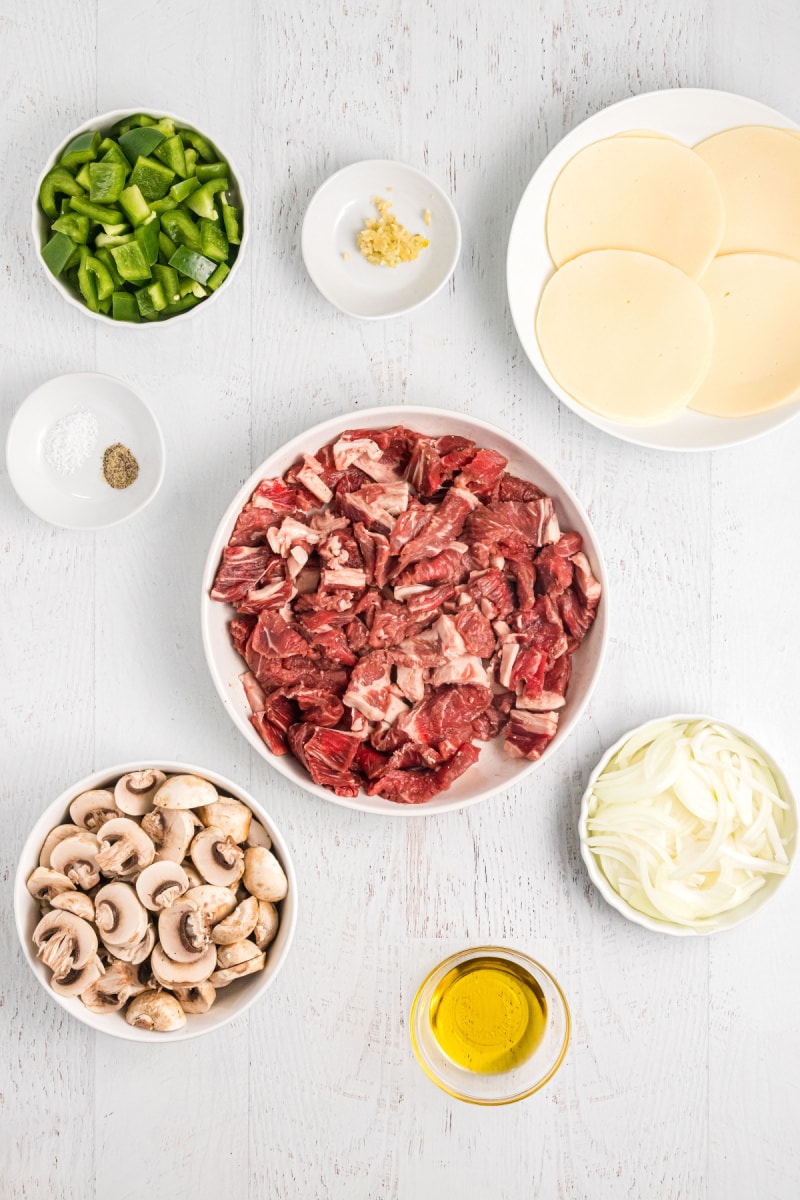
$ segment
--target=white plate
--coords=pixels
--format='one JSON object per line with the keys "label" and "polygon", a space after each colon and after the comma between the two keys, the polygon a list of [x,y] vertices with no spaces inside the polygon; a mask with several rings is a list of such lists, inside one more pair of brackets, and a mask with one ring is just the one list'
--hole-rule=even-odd
{"label": "white plate", "polygon": [[[520,442],[493,425],[445,410],[413,406],[394,406],[352,412],[317,425],[275,451],[249,478],[230,504],[212,540],[202,579],[201,622],[204,650],[214,684],[231,719],[260,756],[283,775],[312,794],[345,807],[385,815],[417,817],[461,808],[485,799],[521,781],[560,749],[585,709],[598,678],[606,648],[609,624],[608,582],[600,549],[588,516],[567,484]],[[603,588],[603,598],[594,624],[576,657],[567,698],[555,737],[537,762],[511,758],[502,751],[502,738],[481,745],[480,759],[451,788],[421,805],[398,804],[379,796],[340,797],[314,783],[292,755],[276,756],[269,751],[248,720],[249,710],[239,677],[247,668],[230,641],[228,626],[235,609],[208,597],[224,549],[240,512],[261,479],[280,475],[306,452],[314,452],[349,428],[387,428],[398,423],[430,435],[449,433],[473,438],[480,446],[496,449],[508,457],[509,470],[540,485],[555,501],[561,528],[579,531],[584,540],[584,549]]]}
{"label": "white plate", "polygon": [[542,289],[554,270],[547,247],[545,219],[550,193],[560,171],[577,152],[593,142],[627,130],[646,129],[668,134],[691,146],[722,130],[748,124],[765,124],[794,130],[798,126],[784,115],[756,101],[735,94],[705,89],[677,89],[642,94],[608,107],[587,120],[562,139],[539,166],[522,197],[510,233],[507,261],[507,285],[512,318],[527,356],[549,389],[580,417],[605,432],[632,443],[652,448],[681,451],[717,449],[745,442],[787,423],[800,412],[800,399],[774,411],[747,418],[726,420],[688,411],[663,424],[645,427],[627,425],[598,416],[569,396],[550,374],[540,350],[533,325]]}
{"label": "white plate", "polygon": [[[396,161],[375,159],[355,163],[330,176],[311,199],[304,218],[301,239],[302,254],[309,275],[323,296],[346,314],[363,319],[390,318],[413,310],[437,294],[444,286],[455,268],[461,248],[460,222],[451,201],[435,183],[420,171]],[[366,218],[378,216],[371,197],[376,196],[389,201],[398,220],[411,232],[427,236],[429,243],[416,260],[391,268],[368,263],[358,249],[356,238]],[[425,210],[431,211],[430,226],[423,223]]]}
{"label": "white plate", "polygon": [[[71,529],[98,529],[116,524],[138,513],[156,494],[164,476],[164,443],[159,425],[146,403],[122,381],[100,373],[78,373],[52,378],[29,395],[16,412],[9,427],[6,450],[9,477],[21,500],[39,517],[52,524]],[[55,423],[73,411],[90,411],[98,422],[98,434],[94,449],[83,466],[70,475],[62,475],[47,463],[45,451],[48,433]],[[126,489],[114,489],[103,479],[102,464],[104,449],[118,442],[130,448],[140,467],[137,479]]]}
{"label": "white plate", "polygon": [[[279,972],[288,954],[294,935],[297,917],[297,886],[293,863],[286,843],[269,815],[251,795],[226,777],[201,766],[169,761],[140,760],[95,772],[66,790],[44,810],[29,834],[19,858],[14,886],[14,908],[17,933],[28,964],[48,995],[69,1014],[97,1031],[129,1041],[162,1043],[187,1040],[213,1031],[230,1022],[264,994]],[[196,774],[208,779],[224,794],[242,800],[264,826],[273,841],[273,851],[283,867],[289,886],[287,896],[281,904],[279,929],[275,939],[267,949],[267,961],[264,970],[218,992],[217,1000],[207,1013],[187,1015],[186,1026],[168,1034],[129,1026],[121,1013],[96,1014],[87,1009],[78,997],[63,997],[50,988],[50,971],[36,956],[32,941],[33,932],[41,916],[39,906],[27,890],[26,881],[38,863],[41,847],[50,830],[69,819],[69,804],[84,791],[105,787],[126,773],[149,768],[160,769],[168,774]]]}

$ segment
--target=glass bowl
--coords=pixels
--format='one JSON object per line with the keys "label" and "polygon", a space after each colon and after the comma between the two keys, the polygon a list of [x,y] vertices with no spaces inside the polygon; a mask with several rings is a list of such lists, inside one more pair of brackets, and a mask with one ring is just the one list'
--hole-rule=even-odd
{"label": "glass bowl", "polygon": [[[557,981],[540,963],[521,952],[503,947],[481,946],[461,951],[448,957],[430,972],[419,987],[411,1008],[410,1033],[413,1050],[425,1074],[442,1090],[458,1100],[480,1105],[493,1106],[509,1104],[526,1098],[540,1089],[553,1077],[565,1058],[570,1036],[571,1022],[567,1001]],[[432,1030],[431,1007],[437,988],[446,975],[455,967],[483,957],[498,959],[519,967],[532,976],[546,1002],[546,1023],[541,1041],[524,1061],[502,1073],[482,1073],[460,1067],[442,1050]]]}

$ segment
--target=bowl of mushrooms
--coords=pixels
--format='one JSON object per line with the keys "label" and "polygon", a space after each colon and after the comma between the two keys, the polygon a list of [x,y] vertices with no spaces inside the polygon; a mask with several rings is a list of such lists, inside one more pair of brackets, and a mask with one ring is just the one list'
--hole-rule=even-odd
{"label": "bowl of mushrooms", "polygon": [[296,882],[288,848],[271,819],[254,798],[226,778],[204,768],[173,762],[127,764],[96,772],[63,793],[38,819],[23,848],[15,882],[15,920],[22,948],[36,977],[68,1012],[97,1030],[134,1041],[182,1040],[216,1030],[249,1007],[269,987],[287,956],[296,924]]}

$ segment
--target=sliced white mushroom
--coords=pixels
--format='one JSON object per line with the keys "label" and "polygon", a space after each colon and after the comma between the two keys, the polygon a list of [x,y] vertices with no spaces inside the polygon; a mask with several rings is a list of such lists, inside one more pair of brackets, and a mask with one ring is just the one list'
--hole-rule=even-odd
{"label": "sliced white mushroom", "polygon": [[143,816],[152,808],[154,794],[166,778],[165,772],[154,769],[146,769],[121,776],[114,789],[114,797],[117,807],[122,813],[133,816]]}
{"label": "sliced white mushroom", "polygon": [[184,900],[193,902],[207,917],[210,925],[214,926],[218,922],[234,911],[237,905],[236,897],[231,889],[206,884],[195,888],[191,888],[185,895]]}
{"label": "sliced white mushroom", "polygon": [[146,933],[148,925],[147,911],[141,903],[133,886],[127,882],[115,881],[100,888],[94,897],[95,911],[95,922],[105,945],[113,946],[137,946]]}
{"label": "sliced white mushroom", "polygon": [[118,959],[136,965],[143,964],[152,952],[156,944],[156,934],[154,925],[150,922],[140,942],[122,946],[102,943],[112,959]]}
{"label": "sliced white mushroom", "polygon": [[75,891],[64,891],[54,896],[50,901],[52,908],[68,911],[90,922],[94,922],[95,914],[94,904],[91,897],[83,892]]}
{"label": "sliced white mushroom", "polygon": [[288,882],[282,867],[271,851],[263,847],[257,846],[248,848],[245,853],[244,883],[250,893],[260,900],[277,901],[282,900],[288,893]]}
{"label": "sliced white mushroom", "polygon": [[236,966],[259,957],[262,953],[253,941],[244,939],[229,945],[219,946],[217,950],[217,968],[226,968]]}
{"label": "sliced white mushroom", "polygon": [[53,976],[50,981],[50,985],[53,991],[60,995],[69,997],[76,996],[81,996],[101,978],[104,972],[104,968],[98,957],[96,956],[81,968],[72,968],[61,977]]}
{"label": "sliced white mushroom", "polygon": [[168,907],[181,897],[189,889],[189,880],[182,866],[169,860],[155,861],[140,873],[136,881],[136,892],[144,906],[151,911],[156,912]]}
{"label": "sliced white mushroom", "polygon": [[119,1011],[131,997],[138,995],[146,990],[146,984],[141,981],[139,967],[114,958],[100,978],[81,994],[81,1000],[90,1011],[100,1014]]}
{"label": "sliced white mushroom", "polygon": [[43,867],[49,867],[51,864],[51,854],[53,849],[62,841],[81,832],[81,827],[73,824],[62,824],[50,831],[42,846],[39,859],[39,865]]}
{"label": "sliced white mushroom", "polygon": [[155,845],[149,836],[135,821],[125,817],[109,820],[99,831],[100,849],[96,859],[100,870],[105,876],[126,879],[135,877],[141,870],[153,862],[155,855]]}
{"label": "sliced white mushroom", "polygon": [[100,844],[96,835],[82,828],[78,833],[61,841],[50,853],[50,865],[52,869],[66,875],[76,886],[84,890],[88,890],[96,885],[100,879],[99,856]]}
{"label": "sliced white mushroom", "polygon": [[272,844],[272,840],[269,834],[263,825],[254,818],[251,822],[248,836],[246,840],[248,846],[260,846],[266,849],[271,849]]}
{"label": "sliced white mushroom", "polygon": [[196,811],[204,826],[218,829],[238,843],[245,842],[248,837],[252,815],[250,809],[240,801],[229,797],[221,796],[216,802],[200,807]]}
{"label": "sliced white mushroom", "polygon": [[205,951],[209,944],[210,936],[210,923],[206,914],[190,900],[183,899],[161,912],[158,919],[158,931],[159,941],[164,952],[176,963],[191,963],[198,959]]}
{"label": "sliced white mushroom", "polygon": [[215,886],[234,887],[242,876],[245,868],[245,855],[241,847],[231,837],[212,827],[204,830],[196,835],[190,846],[190,856],[196,868],[208,883]]}
{"label": "sliced white mushroom", "polygon": [[55,897],[62,893],[75,890],[75,884],[64,874],[51,868],[36,867],[28,878],[26,886],[31,895],[38,901],[51,903]]}
{"label": "sliced white mushroom", "polygon": [[186,774],[168,777],[156,791],[153,802],[156,807],[170,809],[194,809],[216,802],[218,794],[213,784],[198,776]]}
{"label": "sliced white mushroom", "polygon": [[257,946],[262,950],[274,940],[279,928],[279,916],[277,908],[272,902],[260,900],[258,904],[258,919],[252,935]]}
{"label": "sliced white mushroom", "polygon": [[228,916],[215,925],[212,932],[212,940],[219,945],[226,945],[235,943],[250,936],[256,926],[258,918],[259,902],[255,897],[249,896],[237,905],[236,909]]}
{"label": "sliced white mushroom", "polygon": [[174,993],[184,1011],[188,1014],[201,1014],[207,1012],[212,1006],[216,998],[216,989],[208,980],[198,984],[185,987],[175,987]]}
{"label": "sliced white mushroom", "polygon": [[40,920],[33,933],[33,940],[38,956],[53,972],[56,977],[62,980],[72,971],[83,967],[95,957],[98,948],[97,937],[92,926],[83,919],[68,912],[54,909]]}
{"label": "sliced white mushroom", "polygon": [[266,961],[266,956],[262,951],[258,956],[237,965],[216,970],[209,977],[209,981],[217,988],[222,988],[239,979],[251,974],[256,973],[264,968]]}
{"label": "sliced white mushroom", "polygon": [[200,957],[191,962],[176,962],[166,954],[160,943],[154,947],[151,958],[151,969],[156,981],[164,987],[171,988],[178,986],[187,986],[200,983],[207,980],[216,966],[216,947],[210,944]]}
{"label": "sliced white mushroom", "polygon": [[150,837],[157,849],[155,857],[157,861],[166,860],[181,862],[186,855],[196,828],[192,813],[185,810],[156,808],[149,812],[143,817],[141,826],[145,833]]}
{"label": "sliced white mushroom", "polygon": [[75,824],[96,833],[99,828],[109,820],[122,815],[115,803],[114,794],[110,789],[94,789],[81,794],[72,801],[69,809],[70,815]]}
{"label": "sliced white mushroom", "polygon": [[161,1032],[170,1032],[183,1028],[186,1023],[186,1015],[178,1000],[168,993],[148,989],[132,999],[125,1012],[125,1021],[134,1027]]}
{"label": "sliced white mushroom", "polygon": [[195,867],[191,860],[187,858],[180,864],[186,875],[189,883],[189,888],[204,886],[204,881],[202,877]]}

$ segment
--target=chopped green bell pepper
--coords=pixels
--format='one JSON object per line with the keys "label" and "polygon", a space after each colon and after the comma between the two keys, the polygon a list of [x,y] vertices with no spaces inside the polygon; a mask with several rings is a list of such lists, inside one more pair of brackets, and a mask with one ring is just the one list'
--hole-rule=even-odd
{"label": "chopped green bell pepper", "polygon": [[114,162],[124,167],[127,175],[131,169],[131,165],[125,155],[116,142],[109,138],[105,138],[101,143],[99,149],[99,160],[102,162]]}
{"label": "chopped green bell pepper", "polygon": [[66,234],[75,243],[85,244],[89,238],[90,222],[88,217],[70,213],[60,217],[53,223],[52,228],[55,232]]}
{"label": "chopped green bell pepper", "polygon": [[131,226],[126,222],[103,225],[103,231],[106,235],[113,236],[118,236],[122,234],[130,232]]}
{"label": "chopped green bell pepper", "polygon": [[70,171],[84,164],[96,159],[101,140],[101,134],[97,131],[87,131],[76,136],[68,145],[61,157],[60,164]]}
{"label": "chopped green bell pepper", "polygon": [[187,245],[179,245],[168,264],[173,267],[181,274],[201,284],[206,283],[216,268],[216,263],[210,259],[192,250]]}
{"label": "chopped green bell pepper", "polygon": [[58,211],[55,198],[57,194],[64,194],[70,197],[79,197],[84,195],[84,190],[65,167],[55,167],[45,175],[40,188],[39,198],[41,206],[47,216],[54,218],[58,215]]}
{"label": "chopped green bell pepper", "polygon": [[155,157],[182,178],[186,178],[187,172],[184,146],[180,136],[174,135],[161,142],[153,152]]}
{"label": "chopped green bell pepper", "polygon": [[129,162],[133,167],[139,158],[148,155],[165,140],[164,134],[155,127],[137,127],[121,135],[118,140],[121,148]]}
{"label": "chopped green bell pepper", "polygon": [[217,161],[219,157],[212,144],[197,131],[186,129],[182,129],[178,131],[185,145],[187,144],[195,150],[199,156],[207,162],[212,162]]}
{"label": "chopped green bell pepper", "polygon": [[127,170],[121,164],[114,162],[92,162],[88,167],[90,187],[89,198],[92,203],[112,203],[118,200],[125,186]]}
{"label": "chopped green bell pepper", "polygon": [[152,272],[154,279],[161,284],[167,303],[172,303],[180,298],[179,287],[179,278],[175,268],[166,265],[158,263],[152,266]]}
{"label": "chopped green bell pepper", "polygon": [[153,215],[149,220],[135,229],[135,238],[141,247],[148,265],[152,266],[158,260],[160,223],[158,217]]}
{"label": "chopped green bell pepper", "polygon": [[147,287],[143,287],[136,290],[134,294],[140,315],[146,320],[156,320],[158,316],[158,311],[153,302]]}
{"label": "chopped green bell pepper", "polygon": [[185,205],[199,216],[208,219],[216,219],[218,215],[215,205],[214,198],[218,193],[228,191],[228,178],[214,178],[205,183],[185,200]]}
{"label": "chopped green bell pepper", "polygon": [[156,127],[168,138],[175,135],[175,124],[173,120],[169,118],[163,117],[156,122]]}
{"label": "chopped green bell pepper", "polygon": [[142,283],[151,280],[150,267],[140,244],[133,240],[124,244],[111,247],[111,251],[117,271],[123,279],[129,282]]}
{"label": "chopped green bell pepper", "polygon": [[95,246],[109,248],[126,244],[134,240],[134,235],[131,231],[123,234],[111,235],[104,233],[97,234],[95,238]]}
{"label": "chopped green bell pepper", "polygon": [[181,208],[162,214],[161,219],[162,228],[169,238],[177,245],[184,245],[199,253],[203,249],[199,230],[193,219]]}
{"label": "chopped green bell pepper", "polygon": [[175,172],[155,159],[141,156],[137,160],[129,180],[130,184],[138,186],[146,201],[159,200],[166,195],[175,177]]}
{"label": "chopped green bell pepper", "polygon": [[[167,264],[169,259],[175,251],[177,245],[167,235],[162,229],[159,234],[159,255]],[[163,226],[163,217],[162,224]]]}
{"label": "chopped green bell pepper", "polygon": [[77,182],[85,191],[89,191],[91,183],[91,180],[89,172],[89,164],[85,163],[77,173],[75,177]]}
{"label": "chopped green bell pepper", "polygon": [[153,126],[157,123],[154,118],[146,114],[138,113],[123,119],[115,125],[112,131],[114,136],[119,139],[121,135],[134,128]]}
{"label": "chopped green bell pepper", "polygon": [[98,301],[102,301],[111,296],[115,289],[114,280],[108,269],[102,261],[95,256],[90,255],[85,260],[85,270],[95,277],[96,285],[96,294]]}
{"label": "chopped green bell pepper", "polygon": [[198,164],[196,171],[196,176],[202,184],[213,178],[226,178],[229,174],[229,168],[226,162],[221,161],[207,164]]}
{"label": "chopped green bell pepper", "polygon": [[224,202],[221,205],[223,223],[226,235],[230,244],[235,245],[241,244],[241,210]]}
{"label": "chopped green bell pepper", "polygon": [[88,217],[93,221],[103,225],[110,224],[110,225],[122,223],[124,219],[123,213],[120,209],[93,204],[89,201],[81,197],[71,197],[69,206],[72,210]]}
{"label": "chopped green bell pepper", "polygon": [[220,263],[207,282],[208,289],[212,291],[216,290],[230,273],[230,269],[226,263]]}
{"label": "chopped green bell pepper", "polygon": [[188,310],[200,303],[199,299],[193,295],[190,294],[167,306],[164,311],[166,316],[173,316]]}
{"label": "chopped green bell pepper", "polygon": [[80,292],[91,312],[98,312],[99,308],[97,290],[94,275],[88,268],[88,263],[91,256],[88,248],[84,246],[81,250],[81,256],[78,271],[78,283]]}
{"label": "chopped green bell pepper", "polygon": [[118,272],[109,248],[107,247],[98,247],[95,252],[95,256],[105,265],[112,277],[116,289],[122,289],[125,284]]}
{"label": "chopped green bell pepper", "polygon": [[152,212],[160,214],[178,208],[178,203],[171,195],[167,195],[159,200],[152,201],[150,205]]}
{"label": "chopped green bell pepper", "polygon": [[51,272],[57,277],[64,271],[76,245],[66,233],[58,231],[42,248],[41,254],[44,261]]}
{"label": "chopped green bell pepper", "polygon": [[199,225],[201,240],[201,253],[217,263],[222,263],[227,261],[229,254],[229,245],[224,230],[219,227],[215,221],[201,219]]}
{"label": "chopped green bell pepper", "polygon": [[126,321],[137,323],[141,320],[138,306],[134,294],[121,291],[115,291],[112,297],[112,315],[115,320]]}
{"label": "chopped green bell pepper", "polygon": [[190,146],[185,149],[185,156],[187,167],[187,177],[193,177],[196,173],[196,167],[198,156],[196,150]]}
{"label": "chopped green bell pepper", "polygon": [[170,195],[179,203],[183,201],[190,195],[199,188],[200,183],[196,176],[187,179],[183,179],[170,187]]}
{"label": "chopped green bell pepper", "polygon": [[124,189],[119,198],[120,204],[133,226],[144,223],[152,213],[139,187],[134,184]]}

